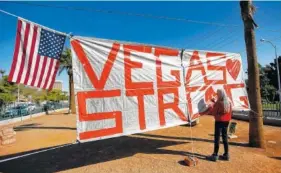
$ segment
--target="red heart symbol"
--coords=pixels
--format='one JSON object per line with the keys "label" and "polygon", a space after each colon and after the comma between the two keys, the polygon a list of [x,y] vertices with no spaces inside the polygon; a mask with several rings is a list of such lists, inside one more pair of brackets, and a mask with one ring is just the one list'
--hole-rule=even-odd
{"label": "red heart symbol", "polygon": [[239,60],[235,60],[229,59],[226,61],[226,66],[227,70],[234,80],[236,80],[239,74],[241,67],[241,62]]}

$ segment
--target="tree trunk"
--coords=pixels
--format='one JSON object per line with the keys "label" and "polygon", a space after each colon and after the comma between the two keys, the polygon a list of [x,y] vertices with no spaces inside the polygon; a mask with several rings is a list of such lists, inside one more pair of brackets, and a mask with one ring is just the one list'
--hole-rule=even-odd
{"label": "tree trunk", "polygon": [[72,99],[71,94],[71,77],[68,73],[69,81],[68,79],[69,85],[69,112],[67,113],[71,113],[71,103]]}
{"label": "tree trunk", "polygon": [[263,116],[261,100],[259,70],[257,59],[255,35],[252,15],[252,4],[251,0],[249,1],[240,1],[241,13],[244,24],[244,35],[247,53],[248,69],[248,73],[249,99],[252,110],[249,115],[249,145],[253,147],[265,148],[264,136],[263,131]]}
{"label": "tree trunk", "polygon": [[69,76],[69,91],[70,95],[69,104],[69,109],[70,109],[72,114],[76,114],[75,98],[74,89],[73,75],[71,73]]}

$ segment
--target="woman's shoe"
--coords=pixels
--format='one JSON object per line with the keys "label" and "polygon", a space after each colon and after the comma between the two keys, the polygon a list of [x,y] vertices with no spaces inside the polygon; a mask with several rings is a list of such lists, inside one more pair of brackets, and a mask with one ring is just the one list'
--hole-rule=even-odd
{"label": "woman's shoe", "polygon": [[214,154],[213,154],[207,158],[210,160],[216,162],[218,159],[219,158],[218,155]]}
{"label": "woman's shoe", "polygon": [[220,156],[220,159],[227,161],[231,160],[230,159],[229,154],[222,154],[224,155]]}

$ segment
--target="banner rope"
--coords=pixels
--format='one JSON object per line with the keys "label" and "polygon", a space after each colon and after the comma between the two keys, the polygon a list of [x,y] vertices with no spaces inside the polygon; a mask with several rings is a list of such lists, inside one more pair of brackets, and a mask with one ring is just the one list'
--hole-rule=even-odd
{"label": "banner rope", "polygon": [[[195,154],[194,153],[194,147],[193,134],[191,124],[192,124],[192,120],[190,115],[188,112],[189,126],[190,131],[191,147],[192,151],[191,152],[192,157],[194,158]],[[181,52],[181,58],[180,56],[181,60],[181,64],[183,71],[182,69],[183,75],[184,76],[185,76],[185,71],[185,67],[183,63],[183,59],[184,49],[182,49]],[[184,84],[184,86],[186,89],[185,85],[186,87],[186,82],[185,77],[184,78],[183,76]]]}
{"label": "banner rope", "polygon": [[49,30],[58,34],[63,35],[69,38],[73,37],[72,36],[70,32],[70,34],[65,34],[67,33],[62,32],[49,28],[45,26],[31,21],[26,19],[14,14],[8,12],[1,9],[0,8],[0,12],[7,15],[20,19],[24,20],[24,21],[32,23],[41,27],[42,28]]}

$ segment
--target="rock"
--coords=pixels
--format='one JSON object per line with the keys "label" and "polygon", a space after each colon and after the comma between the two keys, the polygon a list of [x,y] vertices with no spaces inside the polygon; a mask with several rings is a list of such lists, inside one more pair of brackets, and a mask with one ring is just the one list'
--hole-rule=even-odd
{"label": "rock", "polygon": [[12,144],[12,143],[16,142],[16,137],[14,136],[12,137],[11,137],[5,140],[1,141],[1,144],[4,145]]}
{"label": "rock", "polygon": [[14,127],[4,127],[0,129],[0,141],[1,145],[6,145],[14,143],[16,140],[16,133],[13,128]]}
{"label": "rock", "polygon": [[228,137],[230,139],[238,138],[239,137],[233,134],[229,134]]}
{"label": "rock", "polygon": [[3,135],[8,135],[14,133],[13,127],[8,127],[1,129]]}
{"label": "rock", "polygon": [[269,142],[267,143],[276,144],[276,141],[267,141]]}
{"label": "rock", "polygon": [[184,162],[185,162],[187,166],[194,166],[198,165],[198,159],[194,157],[187,156],[186,158],[185,156]]}
{"label": "rock", "polygon": [[4,141],[10,138],[15,137],[15,134],[9,134],[11,135],[0,136],[0,138],[3,142]]}

